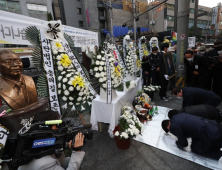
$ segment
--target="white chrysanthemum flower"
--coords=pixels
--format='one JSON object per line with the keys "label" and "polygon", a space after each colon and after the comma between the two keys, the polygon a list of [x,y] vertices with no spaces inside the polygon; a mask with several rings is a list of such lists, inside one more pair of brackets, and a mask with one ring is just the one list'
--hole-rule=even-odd
{"label": "white chrysanthemum flower", "polygon": [[99,78],[100,76],[99,72],[98,74],[97,72],[95,75],[96,78]]}
{"label": "white chrysanthemum flower", "polygon": [[96,61],[96,65],[99,65],[101,63],[98,61]]}
{"label": "white chrysanthemum flower", "polygon": [[100,78],[99,81],[100,82],[102,83],[103,82],[103,78]]}
{"label": "white chrysanthemum flower", "polygon": [[58,78],[59,82],[62,78],[62,76],[59,76]]}
{"label": "white chrysanthemum flower", "polygon": [[63,69],[63,67],[62,66],[58,66],[58,70],[62,71]]}
{"label": "white chrysanthemum flower", "polygon": [[61,56],[59,54],[57,57],[57,60],[61,60]]}
{"label": "white chrysanthemum flower", "polygon": [[77,86],[76,88],[79,92],[80,90],[80,86]]}
{"label": "white chrysanthemum flower", "polygon": [[80,103],[76,103],[76,105],[80,105]]}
{"label": "white chrysanthemum flower", "polygon": [[98,67],[96,67],[95,66],[94,71],[98,71]]}
{"label": "white chrysanthemum flower", "polygon": [[54,55],[58,54],[58,51],[57,50],[53,50],[53,54],[56,54]]}
{"label": "white chrysanthemum flower", "polygon": [[67,97],[63,96],[62,99],[63,101],[67,101]]}
{"label": "white chrysanthemum flower", "polygon": [[67,90],[65,90],[64,93],[67,97],[69,95],[69,91]]}
{"label": "white chrysanthemum flower", "polygon": [[61,88],[61,83],[59,83],[58,86],[58,88]]}
{"label": "white chrysanthemum flower", "polygon": [[81,92],[80,91],[79,96],[83,96],[83,92]]}
{"label": "white chrysanthemum flower", "polygon": [[82,97],[78,97],[77,100],[78,101],[82,101]]}
{"label": "white chrysanthemum flower", "polygon": [[104,62],[102,61],[100,61],[100,65],[104,65]]}
{"label": "white chrysanthemum flower", "polygon": [[102,87],[105,88],[108,86],[106,84],[102,84]]}
{"label": "white chrysanthemum flower", "polygon": [[101,59],[101,55],[97,55],[97,58],[100,59]]}
{"label": "white chrysanthemum flower", "polygon": [[119,136],[119,132],[117,130],[115,133],[115,136]]}
{"label": "white chrysanthemum flower", "polygon": [[83,97],[83,101],[85,101],[86,97],[87,96]]}
{"label": "white chrysanthemum flower", "polygon": [[64,83],[63,86],[63,90],[66,90],[66,87]]}
{"label": "white chrysanthemum flower", "polygon": [[100,52],[103,54],[105,54],[105,52],[103,51]]}
{"label": "white chrysanthemum flower", "polygon": [[60,73],[62,74],[62,75],[67,73],[64,71]]}
{"label": "white chrysanthemum flower", "polygon": [[73,105],[73,103],[71,102],[69,102],[69,105]]}
{"label": "white chrysanthemum flower", "polygon": [[99,68],[99,71],[103,71],[103,67],[101,65]]}
{"label": "white chrysanthemum flower", "polygon": [[106,81],[107,78],[105,77],[103,77],[103,81]]}
{"label": "white chrysanthemum flower", "polygon": [[75,100],[74,99],[74,98],[70,96],[69,99],[71,101]]}
{"label": "white chrysanthemum flower", "polygon": [[59,66],[61,66],[62,65],[60,61],[58,61],[57,64]]}
{"label": "white chrysanthemum flower", "polygon": [[58,90],[58,94],[61,94],[61,90]]}
{"label": "white chrysanthemum flower", "polygon": [[74,91],[74,87],[72,86],[70,86],[69,89],[69,91]]}
{"label": "white chrysanthemum flower", "polygon": [[66,76],[67,78],[71,77],[71,74],[67,74]]}
{"label": "white chrysanthemum flower", "polygon": [[63,83],[65,83],[69,80],[67,78],[63,78]]}

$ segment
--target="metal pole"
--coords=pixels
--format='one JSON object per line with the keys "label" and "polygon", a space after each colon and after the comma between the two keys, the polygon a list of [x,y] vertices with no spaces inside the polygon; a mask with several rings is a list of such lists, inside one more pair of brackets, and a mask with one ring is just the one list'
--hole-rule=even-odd
{"label": "metal pole", "polygon": [[134,24],[134,47],[136,47],[136,3],[135,5],[136,1],[135,3],[136,0],[133,0],[133,10]]}
{"label": "metal pole", "polygon": [[113,27],[112,18],[113,20],[112,11],[112,5],[111,0],[110,1],[110,13],[111,21],[110,19],[111,23],[110,21],[111,30],[110,28],[112,38],[113,36]]}
{"label": "metal pole", "polygon": [[178,6],[178,0],[175,0],[175,4],[174,15],[174,31],[177,32],[177,20]]}
{"label": "metal pole", "polygon": [[[207,34],[209,26],[209,22],[210,12],[208,14],[208,21],[207,25],[206,34],[205,43],[207,43]],[[209,32],[209,34],[210,34],[210,33]]]}
{"label": "metal pole", "polygon": [[195,4],[194,15],[194,20],[193,33],[194,37],[196,35],[197,21],[198,8],[199,0],[195,0]]}
{"label": "metal pole", "polygon": [[190,3],[187,3],[187,0],[180,0],[180,3],[178,3],[178,7],[177,22],[177,55],[176,62],[177,74],[176,83],[176,87],[183,87],[185,86],[186,74],[186,69],[184,63],[184,53],[186,50],[188,46],[188,37],[189,17],[190,7]]}

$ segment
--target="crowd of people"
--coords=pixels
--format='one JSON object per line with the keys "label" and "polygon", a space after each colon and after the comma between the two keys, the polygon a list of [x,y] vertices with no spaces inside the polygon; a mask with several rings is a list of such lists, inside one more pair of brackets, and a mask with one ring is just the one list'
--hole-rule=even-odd
{"label": "crowd of people", "polygon": [[[205,46],[201,46],[201,44],[197,44],[197,46],[192,48],[188,48],[184,55],[184,63],[186,67],[186,87],[195,87],[204,89],[215,92],[217,94],[222,98],[222,87],[221,89],[222,83],[222,42],[218,41],[214,43],[214,48],[208,51],[207,52]],[[163,58],[163,54],[167,52],[171,52],[172,54],[175,71],[176,71],[177,46],[169,47],[169,43],[162,43],[159,51],[157,47],[153,47],[151,54],[147,56],[143,56],[142,62],[143,76],[143,85],[147,86],[151,85],[156,85],[161,86],[160,94],[159,95],[162,100],[167,101],[171,98],[166,95],[167,88],[168,84],[170,92],[175,86],[175,76],[169,78],[169,74],[167,74],[167,69],[165,65],[165,62]]]}

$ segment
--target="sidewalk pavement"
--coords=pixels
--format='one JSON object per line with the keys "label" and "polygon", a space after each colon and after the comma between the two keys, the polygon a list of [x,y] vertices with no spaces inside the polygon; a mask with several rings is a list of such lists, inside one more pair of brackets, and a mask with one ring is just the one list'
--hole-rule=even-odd
{"label": "sidewalk pavement", "polygon": [[[207,170],[208,168],[202,166],[166,152],[160,150],[145,144],[138,142],[134,140],[131,140],[131,145],[129,149],[125,150],[121,150],[117,148],[116,144],[114,139],[109,136],[108,132],[108,124],[102,124],[103,132],[95,131],[94,132],[93,140],[87,140],[85,146],[84,150],[86,153],[83,161],[81,165],[80,169],[85,170]],[[173,98],[167,102],[160,99],[157,93],[154,96],[154,102],[159,106],[161,106],[176,109],[180,109],[182,105],[182,99],[178,99],[170,94],[168,95]],[[86,122],[90,122],[90,115],[85,113],[84,117]],[[222,111],[222,103],[217,107]]]}

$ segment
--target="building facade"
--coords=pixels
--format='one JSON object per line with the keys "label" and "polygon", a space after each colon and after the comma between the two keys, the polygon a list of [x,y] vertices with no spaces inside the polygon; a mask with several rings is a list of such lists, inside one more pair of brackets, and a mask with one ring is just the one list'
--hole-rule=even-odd
{"label": "building facade", "polygon": [[[112,11],[110,14],[110,8],[107,7],[110,5],[109,0],[53,0],[52,7],[53,7],[54,15],[55,19],[61,19],[63,24],[75,27],[89,30],[99,32],[99,39],[104,41],[107,31],[111,34],[111,16],[112,18],[112,23],[113,27],[116,26],[121,26],[127,21],[133,17],[133,16],[130,10],[129,4],[124,0],[115,0],[115,2],[112,2]],[[137,22],[137,27],[148,27],[148,20],[146,15],[142,15]],[[138,7],[139,11],[145,11],[147,8],[147,0],[139,0]],[[132,22],[127,23],[127,26],[132,27],[134,21],[130,21]]]}
{"label": "building facade", "polygon": [[11,1],[7,0],[1,0],[0,3],[0,10],[4,10],[6,11],[15,13],[20,14],[27,16],[36,18],[44,20],[48,20],[48,16],[50,12],[52,16],[53,14],[51,0],[15,0]]}
{"label": "building facade", "polygon": [[211,29],[214,30],[214,36],[222,35],[222,3],[218,3],[217,7],[215,7],[213,8],[212,17],[212,22]]}
{"label": "building facade", "polygon": [[[154,22],[153,26],[151,23],[153,22],[150,22],[150,29],[151,27],[153,31],[161,32],[166,31],[173,31],[174,29],[174,18],[175,4],[175,0],[168,0],[166,4],[165,4],[158,10],[156,9],[149,12],[149,21],[152,21],[152,17],[153,18]],[[199,5],[198,8],[198,14],[205,12],[208,12],[208,14],[197,18],[197,27],[202,28],[202,34],[203,38],[205,38],[207,34],[208,38],[208,39],[214,34],[214,30],[210,30],[212,16],[210,12],[212,12],[212,8],[207,7]],[[189,24],[189,28],[191,28],[194,24],[195,1],[196,0],[190,0],[190,5]],[[152,6],[150,3],[149,8],[153,7]]]}

